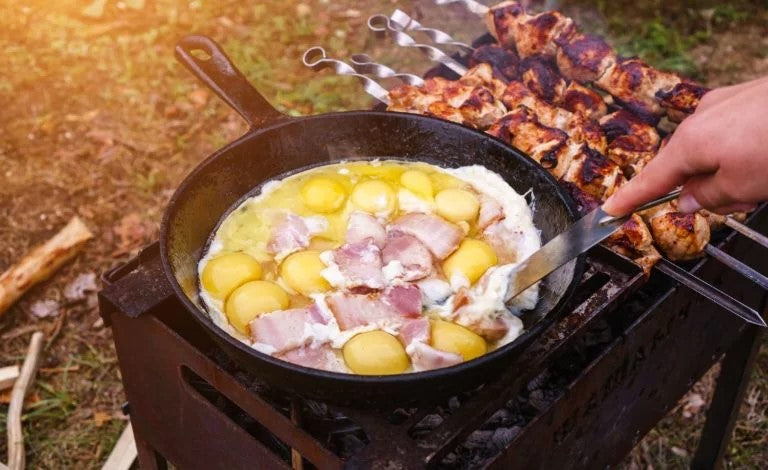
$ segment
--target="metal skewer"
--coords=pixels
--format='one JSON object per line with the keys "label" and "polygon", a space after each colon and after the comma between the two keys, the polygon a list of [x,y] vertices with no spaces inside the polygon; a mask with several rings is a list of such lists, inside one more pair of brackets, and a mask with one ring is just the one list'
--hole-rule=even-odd
{"label": "metal skewer", "polygon": [[764,247],[768,248],[768,237],[756,231],[744,224],[736,220],[730,216],[725,217],[725,224],[729,227],[733,229],[743,235],[749,238]]}
{"label": "metal skewer", "polygon": [[738,260],[714,246],[708,243],[705,248],[705,253],[716,259],[731,269],[737,272],[748,279],[757,284],[764,289],[768,291],[768,277],[767,277],[749,266]]}
{"label": "metal skewer", "polygon": [[685,286],[704,297],[712,300],[725,309],[750,323],[763,327],[767,326],[765,322],[758,312],[711,285],[703,281],[665,258],[662,258],[655,266],[655,268]]}
{"label": "metal skewer", "polygon": [[315,70],[321,70],[325,68],[333,68],[337,74],[356,77],[362,82],[364,90],[370,95],[385,104],[389,103],[388,91],[375,81],[368,77],[359,73],[350,65],[340,60],[328,58],[326,52],[322,47],[317,46],[309,49],[303,54],[302,61],[304,65]]}
{"label": "metal skewer", "polygon": [[401,10],[397,9],[390,16],[390,21],[397,24],[402,31],[417,31],[425,34],[430,38],[433,43],[441,45],[454,46],[471,52],[475,49],[467,44],[456,40],[449,34],[443,31],[437,29],[424,27],[424,26]]}
{"label": "metal skewer", "polygon": [[417,75],[406,73],[399,73],[384,64],[374,62],[372,58],[366,54],[361,53],[359,54],[354,54],[350,57],[350,61],[353,67],[358,73],[369,74],[379,78],[396,78],[408,84],[416,86],[423,86],[424,80]]}
{"label": "metal skewer", "polygon": [[426,55],[430,60],[441,63],[457,74],[463,75],[467,72],[467,68],[440,49],[431,45],[419,43],[410,36],[404,32],[399,24],[392,21],[385,15],[379,14],[369,17],[368,22],[368,27],[373,31],[380,34],[387,34],[393,39],[395,43],[403,47],[416,48]]}

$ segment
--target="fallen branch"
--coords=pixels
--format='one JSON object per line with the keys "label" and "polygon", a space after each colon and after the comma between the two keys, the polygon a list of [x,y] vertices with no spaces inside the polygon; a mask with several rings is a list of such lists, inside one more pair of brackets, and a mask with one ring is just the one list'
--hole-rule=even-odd
{"label": "fallen branch", "polygon": [[18,365],[9,366],[0,368],[0,391],[4,390],[13,386],[20,373]]}
{"label": "fallen branch", "polygon": [[101,470],[129,470],[137,456],[137,449],[130,421],[124,429],[117,442],[104,465]]}
{"label": "fallen branch", "polygon": [[43,343],[43,333],[35,332],[32,336],[27,354],[21,369],[21,373],[13,386],[7,418],[8,448],[8,466],[10,470],[23,470],[25,466],[24,438],[21,423],[21,417],[24,399],[34,380]]}
{"label": "fallen branch", "polygon": [[84,243],[94,236],[78,217],[74,217],[53,237],[27,254],[21,261],[0,275],[0,316],[32,286],[46,279],[65,263],[76,255]]}

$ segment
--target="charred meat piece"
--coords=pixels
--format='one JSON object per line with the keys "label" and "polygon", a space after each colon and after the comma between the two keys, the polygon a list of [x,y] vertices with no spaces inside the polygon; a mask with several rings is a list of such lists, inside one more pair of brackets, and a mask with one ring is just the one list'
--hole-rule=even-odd
{"label": "charred meat piece", "polygon": [[541,124],[533,111],[525,106],[518,106],[498,121],[487,132],[525,152],[551,173],[556,178],[560,178],[568,168],[573,155],[570,148],[570,140],[564,131]]}
{"label": "charred meat piece", "polygon": [[564,77],[583,83],[596,81],[616,62],[617,58],[613,49],[600,36],[577,33],[558,37],[555,41],[558,47],[556,54],[557,65]]}
{"label": "charred meat piece", "polygon": [[473,127],[471,123],[466,121],[464,116],[460,110],[449,105],[442,101],[438,101],[429,105],[425,110],[421,110],[407,111],[426,115],[461,124],[467,125]]}
{"label": "charred meat piece", "polygon": [[675,85],[672,89],[667,91],[663,90],[657,91],[655,97],[658,99],[661,106],[667,109],[668,116],[672,121],[679,122],[687,116],[693,113],[697,107],[701,99],[709,89],[697,84],[689,82],[682,82]]}
{"label": "charred meat piece", "polygon": [[572,81],[565,90],[563,95],[555,104],[574,113],[579,114],[591,120],[597,120],[604,116],[607,112],[607,106],[601,95],[595,91],[576,82]]}
{"label": "charred meat piece", "polygon": [[520,64],[520,68],[521,80],[526,87],[533,92],[540,98],[549,103],[553,104],[564,94],[567,84],[565,80],[557,70],[556,66],[551,59],[539,54],[523,59]]}
{"label": "charred meat piece", "polygon": [[487,88],[496,99],[500,99],[506,87],[505,82],[495,77],[491,65],[487,63],[480,63],[470,68],[458,81],[461,85],[474,86],[472,87],[481,86]]}
{"label": "charred meat piece", "polygon": [[627,178],[633,177],[639,173],[656,154],[654,150],[644,150],[647,146],[637,136],[631,135],[622,135],[613,140],[608,146],[607,151],[608,158],[619,165]]}
{"label": "charred meat piece", "polygon": [[639,117],[628,111],[624,110],[620,110],[607,115],[600,119],[599,123],[606,136],[609,143],[622,136],[630,135],[635,137],[641,146],[636,150],[643,150],[652,151],[657,149],[659,145],[660,139],[658,132],[654,127],[642,121]]}
{"label": "charred meat piece", "polygon": [[657,70],[638,59],[619,59],[599,78],[594,82],[598,87],[609,93],[628,109],[636,114],[644,121],[651,124],[656,124],[664,111],[656,98],[656,93],[660,90],[666,90],[673,89],[681,80],[677,75]]}
{"label": "charred meat piece", "polygon": [[607,149],[607,142],[606,137],[599,124],[596,122],[587,118],[580,114],[573,114],[564,129],[575,143],[584,143],[592,149],[601,153],[605,153]]}
{"label": "charred meat piece", "polygon": [[535,15],[528,15],[520,4],[515,1],[505,1],[489,9],[486,19],[489,30],[503,47],[510,48],[516,48],[518,54],[522,58],[541,53],[551,56],[555,54],[556,46],[555,39],[573,34],[575,27],[572,20],[555,11],[546,12]]}
{"label": "charred meat piece", "polygon": [[507,109],[512,110],[520,106],[524,106],[531,111],[538,122],[545,126],[562,130],[568,133],[571,139],[576,143],[585,143],[595,150],[603,153],[606,149],[606,141],[602,131],[596,123],[586,118],[550,104],[538,97],[520,82],[513,81],[508,84],[504,94],[502,100]]}
{"label": "charred meat piece", "polygon": [[710,235],[710,228],[705,217],[698,213],[685,214],[680,212],[670,211],[653,217],[650,221],[650,225],[654,238],[662,251],[672,260],[685,260],[694,259],[702,256],[705,246],[709,243]]}
{"label": "charred meat piece", "polygon": [[494,77],[506,81],[518,79],[519,75],[519,70],[518,68],[520,60],[518,56],[513,49],[506,49],[495,44],[490,45],[484,45],[477,48],[473,51],[469,58],[469,65],[473,67],[480,64],[489,64],[493,71]]}
{"label": "charred meat piece", "polygon": [[459,110],[465,121],[470,123],[479,129],[486,129],[489,127],[504,114],[506,110],[503,104],[494,98],[493,94],[488,88],[481,86],[476,86],[472,90],[463,103],[459,106]]}
{"label": "charred meat piece", "polygon": [[612,194],[625,180],[619,167],[599,152],[591,149],[585,145],[581,145],[573,157],[569,166],[562,178],[564,181],[572,183],[598,199],[603,200]]}

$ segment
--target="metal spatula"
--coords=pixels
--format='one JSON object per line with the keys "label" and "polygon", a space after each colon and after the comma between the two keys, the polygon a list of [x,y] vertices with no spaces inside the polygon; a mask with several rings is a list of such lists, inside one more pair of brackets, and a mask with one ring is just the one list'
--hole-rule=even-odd
{"label": "metal spatula", "polygon": [[[508,293],[508,298],[514,297],[558,268],[601,242],[618,230],[623,223],[627,221],[630,216],[614,217],[609,215],[598,207],[583,217],[562,233],[551,240],[529,257],[520,263],[519,267],[511,274],[511,281]],[[761,326],[767,326],[759,314],[746,306],[742,309],[729,310],[749,322]],[[640,212],[677,198],[681,190],[677,190],[637,208],[635,212]]]}

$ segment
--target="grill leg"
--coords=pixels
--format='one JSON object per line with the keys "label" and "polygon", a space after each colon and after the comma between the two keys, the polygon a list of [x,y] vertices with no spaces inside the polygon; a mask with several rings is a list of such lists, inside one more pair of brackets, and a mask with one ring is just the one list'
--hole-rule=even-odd
{"label": "grill leg", "polygon": [[140,436],[136,432],[134,427],[134,435],[137,448],[137,454],[140,470],[168,470],[167,461],[147,442]]}
{"label": "grill leg", "polygon": [[723,461],[755,363],[756,359],[764,335],[764,330],[753,326],[747,328],[743,335],[725,354],[721,366],[721,370],[696,453],[691,464],[691,469],[722,469]]}

